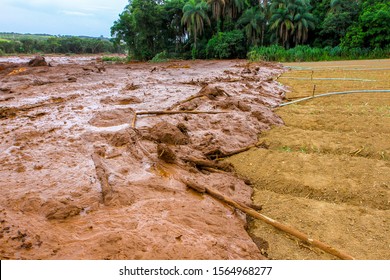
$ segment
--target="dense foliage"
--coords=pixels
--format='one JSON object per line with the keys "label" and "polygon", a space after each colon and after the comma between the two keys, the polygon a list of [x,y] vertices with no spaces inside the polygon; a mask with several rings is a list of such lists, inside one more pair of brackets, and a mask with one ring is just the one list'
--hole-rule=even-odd
{"label": "dense foliage", "polygon": [[[282,60],[300,59],[304,60],[311,59],[316,60],[344,58],[383,57],[389,55],[390,35],[390,3],[386,0],[193,0],[129,0],[128,4],[110,30],[116,44],[125,43],[132,59],[149,60],[156,56],[188,58],[235,58],[245,57],[248,51],[251,57],[267,57],[266,53],[284,53],[283,56],[270,55],[267,59],[271,57]],[[295,56],[287,55],[296,52]]]}
{"label": "dense foliage", "polygon": [[109,40],[105,38],[74,37],[70,36],[31,35],[11,33],[0,33],[0,54],[25,53],[61,53],[65,54],[70,53],[78,54],[83,53],[90,53],[90,54],[119,52],[123,50],[121,46],[116,46]]}

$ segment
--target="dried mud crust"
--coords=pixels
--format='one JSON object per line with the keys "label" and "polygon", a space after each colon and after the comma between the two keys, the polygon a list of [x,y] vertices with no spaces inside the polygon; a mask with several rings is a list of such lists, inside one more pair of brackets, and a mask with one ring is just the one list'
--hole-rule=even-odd
{"label": "dried mud crust", "polygon": [[[262,133],[259,139],[262,147],[230,158],[228,162],[234,165],[238,173],[250,179],[254,185],[253,202],[263,206],[262,213],[301,230],[308,234],[350,254],[357,259],[390,259],[390,227],[390,93],[360,93],[321,98],[280,108],[276,111],[283,119],[286,124]],[[317,94],[351,90],[390,89],[389,78],[390,70],[376,70],[380,68],[390,69],[390,60],[369,61],[328,62],[292,64],[306,69],[293,70],[282,75],[279,80],[290,87],[287,98],[310,96],[315,84]],[[282,233],[260,222],[254,221],[250,227],[250,233],[269,242],[269,247],[265,250],[270,259],[332,259],[333,257],[292,238],[288,238]],[[316,80],[316,78],[325,78],[334,80]]]}
{"label": "dried mud crust", "polygon": [[[0,201],[1,229],[0,255],[2,259],[263,259],[262,250],[266,242],[254,242],[246,231],[246,216],[212,198],[189,189],[183,181],[212,187],[240,202],[250,204],[252,189],[242,178],[235,175],[230,165],[211,160],[255,144],[258,133],[283,122],[271,109],[284,98],[284,88],[274,79],[285,70],[279,65],[249,64],[245,61],[206,61],[147,64],[105,65],[95,58],[73,57],[68,60],[62,57],[48,57],[44,60],[51,66],[28,67],[29,58],[9,58],[11,63],[3,62],[0,74],[0,186],[2,194]],[[155,114],[147,111],[169,111],[175,114]]]}

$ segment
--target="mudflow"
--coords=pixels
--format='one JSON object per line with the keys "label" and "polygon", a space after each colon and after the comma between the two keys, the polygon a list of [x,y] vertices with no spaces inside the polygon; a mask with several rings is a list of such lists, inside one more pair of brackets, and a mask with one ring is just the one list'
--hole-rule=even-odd
{"label": "mudflow", "polygon": [[53,56],[30,62],[31,57],[5,57],[0,62],[0,255],[1,259],[263,259],[261,251],[247,233],[245,215],[208,196],[189,189],[185,182],[194,182],[198,185],[212,187],[240,202],[250,205],[252,190],[246,180],[235,175],[231,166],[214,160],[257,143],[259,133],[283,122],[271,109],[282,101],[286,90],[274,79],[285,70],[279,65],[267,64],[249,64],[245,61],[203,61],[162,63],[105,64],[94,57],[57,57]]}

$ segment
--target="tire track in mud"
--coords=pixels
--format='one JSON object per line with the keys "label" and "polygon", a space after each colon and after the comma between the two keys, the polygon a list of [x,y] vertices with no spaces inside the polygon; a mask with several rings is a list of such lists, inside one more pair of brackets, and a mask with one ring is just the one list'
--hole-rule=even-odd
{"label": "tire track in mud", "polygon": [[[254,185],[253,202],[262,206],[264,214],[291,225],[337,248],[341,248],[358,259],[389,259],[390,229],[390,144],[389,140],[390,108],[390,95],[385,93],[327,97],[280,108],[277,112],[285,122],[285,126],[276,127],[260,135],[259,142],[263,148],[255,149],[232,157],[227,161],[234,165],[238,173],[250,179]],[[317,84],[317,89],[320,93],[358,89],[390,89],[389,70],[381,72],[369,70],[379,65],[390,65],[390,60],[351,62],[364,66],[366,71],[353,72],[348,69],[350,62],[342,62],[343,70],[336,67],[339,63],[333,62],[334,69],[328,69],[330,63],[307,63],[302,65],[316,65],[315,71],[294,70],[284,75],[291,77],[307,77],[307,80],[279,78],[283,83],[289,85],[292,90],[286,97],[292,98],[312,95],[313,84]],[[252,221],[250,228],[250,233],[269,242],[269,247],[264,253],[273,259],[332,259],[333,257],[308,246],[260,222]],[[341,77],[348,79],[366,78],[377,82],[347,81],[325,81],[309,80],[312,75],[316,77],[327,78]]]}

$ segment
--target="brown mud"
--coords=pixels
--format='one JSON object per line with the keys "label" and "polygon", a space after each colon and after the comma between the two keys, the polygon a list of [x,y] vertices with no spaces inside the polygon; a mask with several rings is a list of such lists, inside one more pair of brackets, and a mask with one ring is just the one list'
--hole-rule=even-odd
{"label": "brown mud", "polygon": [[28,64],[30,58],[7,57],[0,60],[0,259],[263,259],[262,251],[267,241],[257,237],[251,238],[246,229],[247,223],[245,215],[206,195],[202,195],[188,189],[185,182],[195,182],[199,185],[210,186],[242,203],[251,204],[252,188],[244,178],[235,175],[230,164],[210,160],[239,151],[256,144],[260,132],[283,123],[272,108],[282,102],[285,90],[275,79],[285,70],[277,64],[249,64],[245,61],[215,61],[177,62],[157,64],[139,63],[122,65],[106,64],[93,57],[53,57],[45,58],[46,67],[41,60]]}
{"label": "brown mud", "polygon": [[[261,133],[258,147],[230,158],[227,162],[232,163],[239,174],[248,178],[254,185],[253,203],[262,206],[262,213],[286,224],[301,230],[313,238],[318,239],[346,252],[358,259],[390,259],[390,92],[379,93],[377,92],[323,97],[279,108],[276,112],[286,124]],[[367,90],[390,89],[390,60],[373,60],[371,61],[351,61],[287,64],[292,70],[283,74],[278,80],[291,88],[286,97],[292,100],[297,98],[311,96],[316,85],[315,94],[355,90]],[[252,221],[249,234],[268,241],[269,246],[263,253],[272,259],[333,259],[334,257],[291,237],[259,221]]]}

